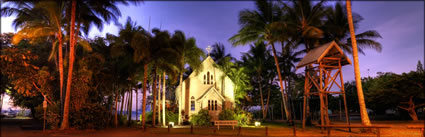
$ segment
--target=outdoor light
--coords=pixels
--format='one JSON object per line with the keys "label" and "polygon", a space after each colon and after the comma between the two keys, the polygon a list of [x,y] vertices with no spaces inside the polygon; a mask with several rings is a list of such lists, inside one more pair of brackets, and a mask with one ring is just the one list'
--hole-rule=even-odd
{"label": "outdoor light", "polygon": [[258,127],[262,124],[259,122],[255,122],[255,126]]}
{"label": "outdoor light", "polygon": [[174,126],[174,122],[169,122],[169,126],[170,124],[172,128]]}

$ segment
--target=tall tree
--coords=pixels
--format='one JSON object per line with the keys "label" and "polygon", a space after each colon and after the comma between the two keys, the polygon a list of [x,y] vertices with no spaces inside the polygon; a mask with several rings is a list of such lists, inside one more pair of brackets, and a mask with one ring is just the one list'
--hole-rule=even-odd
{"label": "tall tree", "polygon": [[[282,20],[281,11],[279,6],[273,2],[258,0],[256,2],[256,10],[244,10],[239,13],[239,24],[242,26],[238,33],[230,38],[229,41],[235,46],[240,45],[244,45],[251,42],[260,42],[267,41],[267,45],[271,45],[276,67],[278,73],[279,83],[282,95],[285,94],[281,72],[278,61],[276,50],[274,44],[277,42],[282,42],[288,40],[289,37],[287,32],[289,27],[287,23]],[[290,117],[287,107],[287,102],[286,97],[282,96],[283,106],[284,104],[285,113],[288,118]]]}
{"label": "tall tree", "polygon": [[353,19],[351,9],[351,4],[350,0],[347,0],[346,2],[347,14],[350,31],[353,52],[353,56],[354,70],[356,83],[357,89],[357,94],[359,102],[361,119],[363,125],[366,126],[371,126],[371,122],[370,122],[366,108],[362,86],[360,72],[358,56],[358,51],[357,46],[355,33],[354,28]]}
{"label": "tall tree", "polygon": [[195,70],[196,75],[197,74],[202,70],[201,62],[200,58],[205,56],[203,51],[199,48],[197,47],[195,39],[191,37],[187,39],[182,31],[176,31],[172,38],[171,42],[174,47],[179,54],[179,61],[178,66],[180,73],[180,81],[179,79],[180,87],[180,91],[177,95],[178,104],[178,124],[181,124],[182,120],[182,116],[181,113],[183,105],[182,96],[183,98],[183,74],[185,71],[184,67],[187,63],[192,70]]}
{"label": "tall tree", "polygon": [[[325,16],[326,20],[321,28],[324,33],[323,39],[321,39],[322,43],[326,43],[331,41],[335,41],[346,53],[352,54],[352,46],[351,42],[349,25],[347,21],[347,11],[339,1],[332,7],[327,8]],[[382,38],[380,34],[375,30],[368,30],[361,33],[355,35],[356,37],[356,41],[358,45],[358,52],[365,54],[363,50],[367,48],[373,49],[379,52],[382,50],[382,45],[378,42],[373,39]],[[353,23],[354,28],[357,28],[359,22],[363,20],[362,16],[356,13],[352,13]]]}

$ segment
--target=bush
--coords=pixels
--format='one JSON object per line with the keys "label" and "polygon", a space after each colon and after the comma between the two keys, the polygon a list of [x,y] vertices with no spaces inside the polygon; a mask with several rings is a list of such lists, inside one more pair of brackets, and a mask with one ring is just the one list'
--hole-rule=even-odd
{"label": "bush", "polygon": [[219,113],[219,120],[235,120],[235,114],[233,110],[229,109],[226,109],[222,111]]}
{"label": "bush", "polygon": [[171,111],[166,111],[166,124],[168,125],[169,122],[172,122],[177,123],[178,121],[178,114]]}
{"label": "bush", "polygon": [[[146,117],[145,122],[145,124],[152,123],[152,118],[153,112],[151,111],[147,112],[145,112]],[[139,115],[140,121],[142,121],[142,117],[143,119],[142,114]]]}
{"label": "bush", "polygon": [[83,105],[81,109],[78,111],[70,113],[70,117],[71,125],[76,128],[81,129],[99,129],[106,128],[110,122],[110,115],[111,113],[103,106],[99,104],[92,104],[88,103],[84,105]]}
{"label": "bush", "polygon": [[[57,105],[48,105],[46,112],[46,120],[47,128],[53,129],[57,129],[59,126],[60,119],[59,108],[59,103],[55,104]],[[42,103],[35,108],[35,118],[41,120],[43,120],[44,111],[42,105]]]}
{"label": "bush", "polygon": [[244,126],[250,124],[250,122],[252,118],[252,117],[251,113],[250,113],[246,111],[244,111],[240,109],[236,109],[234,110],[235,112],[235,120],[238,120],[238,126]]}
{"label": "bush", "polygon": [[201,110],[197,113],[199,114],[192,115],[191,118],[191,123],[197,126],[207,126],[211,125],[211,121],[212,117],[208,114],[208,110],[204,109]]}

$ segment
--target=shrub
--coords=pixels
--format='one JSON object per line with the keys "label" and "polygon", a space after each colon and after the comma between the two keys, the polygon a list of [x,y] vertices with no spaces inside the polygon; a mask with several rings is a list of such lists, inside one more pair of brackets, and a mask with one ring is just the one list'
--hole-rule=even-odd
{"label": "shrub", "polygon": [[235,112],[235,120],[238,120],[238,126],[244,126],[249,124],[252,118],[252,114],[246,111],[240,109],[236,109],[234,110]]}
{"label": "shrub", "polygon": [[175,124],[178,120],[178,114],[171,111],[166,111],[166,124],[168,125],[169,122],[174,122]]}
{"label": "shrub", "polygon": [[[59,108],[59,103],[55,104],[57,105],[48,105],[46,112],[46,123],[48,128],[53,129],[57,129],[59,126],[60,119]],[[42,103],[35,108],[35,118],[41,120],[43,120],[44,111],[42,105]]]}
{"label": "shrub", "polygon": [[211,125],[211,122],[210,122],[212,118],[208,113],[208,110],[204,109],[201,110],[197,113],[199,114],[196,114],[192,115],[191,119],[191,123],[197,126],[207,126]]}
{"label": "shrub", "polygon": [[229,109],[226,109],[222,111],[219,113],[219,120],[235,120],[235,114],[233,110]]}
{"label": "shrub", "polygon": [[110,123],[110,115],[111,113],[103,106],[102,105],[93,103],[93,104],[88,103],[84,105],[83,105],[81,109],[78,111],[70,113],[70,117],[71,125],[79,129],[101,129],[107,127],[108,123]]}
{"label": "shrub", "polygon": [[[153,112],[151,111],[147,112],[145,112],[146,120],[145,118],[145,123],[152,123],[152,116]],[[142,121],[142,117],[143,119],[142,114],[139,115],[140,121]]]}

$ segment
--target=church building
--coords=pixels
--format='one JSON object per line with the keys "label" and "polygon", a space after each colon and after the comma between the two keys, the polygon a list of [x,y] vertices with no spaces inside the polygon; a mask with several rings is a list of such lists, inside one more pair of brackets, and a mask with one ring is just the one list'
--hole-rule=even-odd
{"label": "church building", "polygon": [[[201,63],[202,67],[201,71],[197,73],[195,72],[200,70],[194,70],[176,89],[176,98],[177,104],[181,100],[182,102],[180,106],[181,107],[182,117],[183,121],[189,121],[191,115],[196,114],[202,109],[205,109],[209,111],[210,116],[212,116],[212,120],[218,120],[218,114],[224,109],[231,109],[235,107],[234,94],[234,84],[231,79],[227,76],[218,68],[214,67],[215,61],[209,56]],[[181,86],[183,86],[183,92],[181,92]],[[182,93],[182,96],[179,95]]]}

